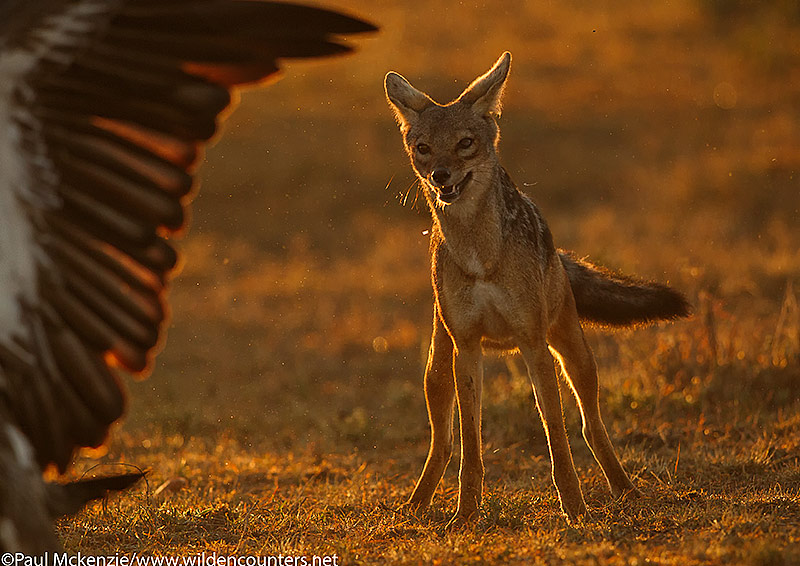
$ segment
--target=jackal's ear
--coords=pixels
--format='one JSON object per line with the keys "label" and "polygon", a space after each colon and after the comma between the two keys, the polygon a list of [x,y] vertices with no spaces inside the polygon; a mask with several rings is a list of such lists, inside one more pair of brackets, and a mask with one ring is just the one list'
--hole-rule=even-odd
{"label": "jackal's ear", "polygon": [[472,105],[474,111],[482,116],[490,116],[499,117],[501,111],[503,90],[510,70],[511,56],[510,52],[504,52],[491,69],[473,81],[457,100],[464,103]]}
{"label": "jackal's ear", "polygon": [[415,88],[402,76],[394,72],[388,72],[385,78],[385,89],[388,101],[393,109],[397,120],[401,127],[407,126],[417,118],[420,112],[434,104],[433,100],[424,93]]}

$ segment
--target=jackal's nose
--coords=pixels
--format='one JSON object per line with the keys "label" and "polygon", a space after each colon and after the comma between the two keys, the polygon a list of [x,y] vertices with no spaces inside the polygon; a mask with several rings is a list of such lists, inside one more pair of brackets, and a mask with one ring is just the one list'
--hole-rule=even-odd
{"label": "jackal's nose", "polygon": [[435,183],[441,186],[445,186],[450,178],[451,174],[449,169],[444,167],[440,167],[433,170],[431,177]]}

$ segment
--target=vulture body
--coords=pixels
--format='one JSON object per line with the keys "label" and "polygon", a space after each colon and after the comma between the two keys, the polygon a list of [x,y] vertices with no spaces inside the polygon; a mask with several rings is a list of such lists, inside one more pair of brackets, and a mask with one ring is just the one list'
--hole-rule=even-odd
{"label": "vulture body", "polygon": [[350,51],[343,37],[376,29],[368,23],[336,12],[298,5],[247,0],[0,0],[0,549],[38,554],[58,547],[50,524],[61,487],[43,483],[40,470],[52,465],[64,472],[78,447],[102,444],[110,425],[124,412],[125,396],[117,371],[146,372],[161,338],[166,313],[165,286],[178,258],[166,236],[182,227],[200,153],[218,129],[218,116],[230,106],[232,89],[274,76],[281,59],[328,56]]}

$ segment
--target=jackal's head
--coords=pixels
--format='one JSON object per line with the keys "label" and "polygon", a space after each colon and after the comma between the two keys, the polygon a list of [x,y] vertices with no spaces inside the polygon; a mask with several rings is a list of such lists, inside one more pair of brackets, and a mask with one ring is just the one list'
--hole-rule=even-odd
{"label": "jackal's head", "polygon": [[462,194],[472,194],[475,198],[489,186],[497,165],[497,146],[499,139],[499,129],[496,121],[500,114],[502,93],[509,72],[511,55],[506,51],[489,71],[472,82],[457,99],[445,105],[438,104],[427,95],[413,87],[405,78],[394,72],[389,72],[384,79],[387,97],[401,128],[405,147],[415,171],[421,180],[427,196],[432,204],[442,206],[453,204]]}

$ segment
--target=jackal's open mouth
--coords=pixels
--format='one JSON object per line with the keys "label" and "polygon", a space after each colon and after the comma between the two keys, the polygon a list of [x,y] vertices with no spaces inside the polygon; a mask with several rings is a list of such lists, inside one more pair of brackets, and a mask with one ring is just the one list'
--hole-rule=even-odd
{"label": "jackal's open mouth", "polygon": [[451,204],[458,198],[466,185],[468,184],[472,177],[472,173],[468,172],[461,181],[455,184],[436,188],[439,200],[446,204]]}

